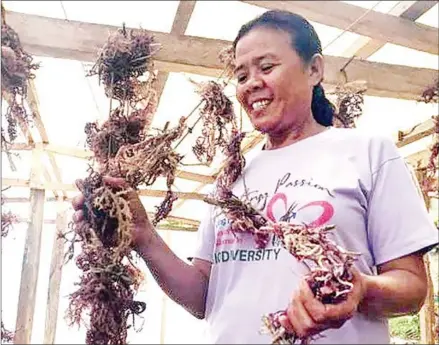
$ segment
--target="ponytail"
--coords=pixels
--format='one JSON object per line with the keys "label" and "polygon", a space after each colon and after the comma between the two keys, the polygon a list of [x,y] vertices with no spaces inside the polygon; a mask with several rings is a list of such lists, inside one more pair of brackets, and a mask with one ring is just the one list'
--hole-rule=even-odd
{"label": "ponytail", "polygon": [[313,89],[312,101],[311,108],[314,119],[321,125],[328,127],[333,125],[333,119],[335,111],[335,107],[326,97],[322,86],[319,82]]}

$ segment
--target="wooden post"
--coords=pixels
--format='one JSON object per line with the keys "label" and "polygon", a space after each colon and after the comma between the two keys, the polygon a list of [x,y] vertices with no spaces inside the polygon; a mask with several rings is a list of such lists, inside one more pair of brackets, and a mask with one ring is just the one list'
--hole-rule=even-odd
{"label": "wooden post", "polygon": [[30,221],[28,229],[24,251],[22,269],[16,324],[16,331],[14,339],[14,344],[30,344],[33,322],[36,298],[36,293],[39,269],[39,261],[41,242],[41,238],[43,223],[43,214],[45,195],[45,190],[39,189],[31,189],[30,194]]}
{"label": "wooden post", "polygon": [[54,238],[51,263],[47,301],[46,315],[44,339],[44,344],[55,344],[56,328],[58,315],[59,299],[59,295],[61,282],[62,270],[64,255],[64,239],[57,235],[65,231],[67,224],[67,211],[65,203],[60,199],[58,199],[58,210],[56,222],[56,230],[54,234]]}

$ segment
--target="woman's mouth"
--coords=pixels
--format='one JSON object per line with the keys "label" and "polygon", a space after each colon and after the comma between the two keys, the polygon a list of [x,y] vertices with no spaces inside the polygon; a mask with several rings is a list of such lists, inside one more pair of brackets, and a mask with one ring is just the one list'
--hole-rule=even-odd
{"label": "woman's mouth", "polygon": [[251,103],[250,106],[251,113],[255,115],[258,115],[270,105],[272,101],[272,99],[260,99],[262,100],[258,100]]}

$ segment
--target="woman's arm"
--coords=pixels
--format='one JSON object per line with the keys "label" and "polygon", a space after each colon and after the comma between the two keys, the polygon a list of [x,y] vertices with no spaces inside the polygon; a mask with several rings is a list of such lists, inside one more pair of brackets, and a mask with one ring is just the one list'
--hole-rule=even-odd
{"label": "woman's arm", "polygon": [[209,280],[211,266],[210,262],[198,259],[194,259],[192,265],[186,263],[175,255],[159,235],[154,231],[152,238],[147,246],[138,246],[137,251],[144,260],[158,284],[169,297],[196,317],[200,319],[204,318],[205,312],[205,304]]}
{"label": "woman's arm", "polygon": [[302,337],[312,336],[329,328],[339,328],[357,312],[363,313],[369,317],[384,318],[419,312],[424,302],[427,291],[427,276],[422,254],[416,253],[380,265],[378,275],[374,276],[364,275],[355,269],[353,282],[354,286],[346,301],[338,304],[324,304],[315,298],[307,283],[303,282],[298,290],[293,296],[288,309],[286,317],[281,318],[280,322],[289,332],[293,332]]}
{"label": "woman's arm", "polygon": [[427,292],[427,276],[422,253],[417,253],[393,260],[378,266],[378,276],[364,276],[365,284],[365,293],[358,309],[360,312],[372,317],[392,317],[419,312],[424,302]]}

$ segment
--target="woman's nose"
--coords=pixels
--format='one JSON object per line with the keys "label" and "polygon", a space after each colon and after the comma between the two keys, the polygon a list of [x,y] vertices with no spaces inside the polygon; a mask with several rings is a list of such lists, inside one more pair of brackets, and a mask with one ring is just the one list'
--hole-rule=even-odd
{"label": "woman's nose", "polygon": [[259,89],[263,86],[263,81],[260,77],[256,76],[252,76],[248,81],[248,86],[247,86],[249,91],[251,91]]}

